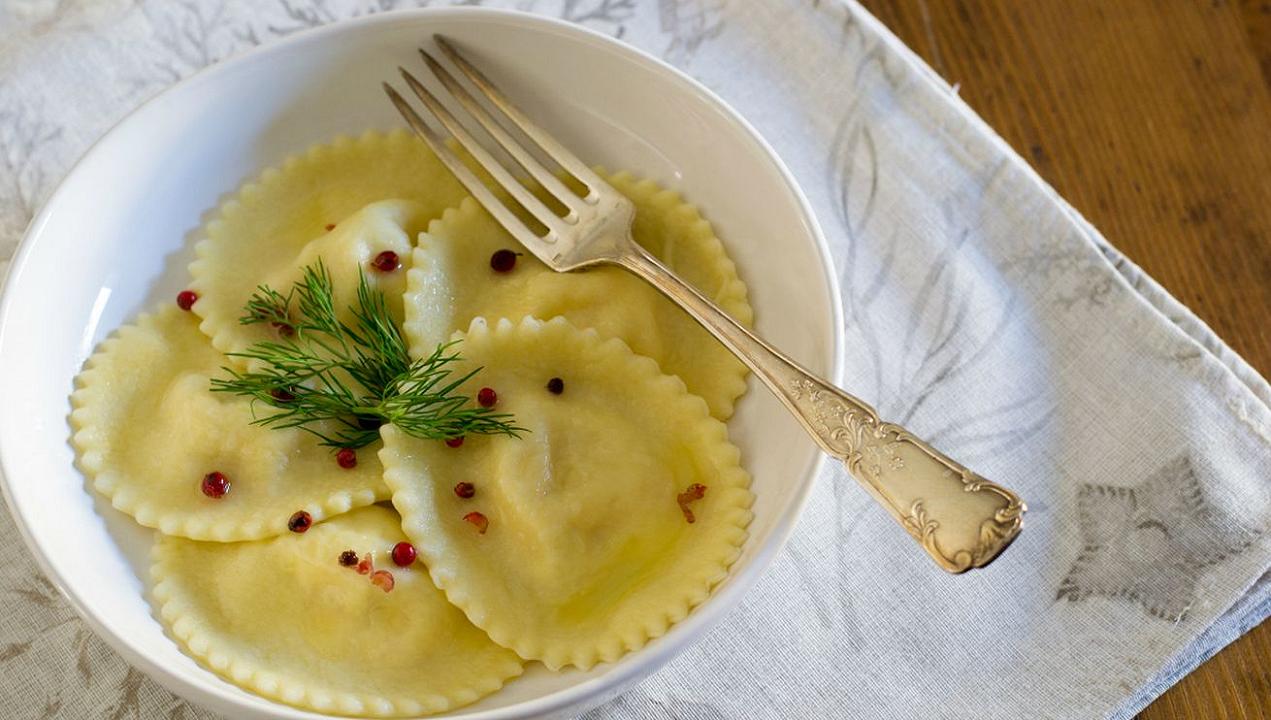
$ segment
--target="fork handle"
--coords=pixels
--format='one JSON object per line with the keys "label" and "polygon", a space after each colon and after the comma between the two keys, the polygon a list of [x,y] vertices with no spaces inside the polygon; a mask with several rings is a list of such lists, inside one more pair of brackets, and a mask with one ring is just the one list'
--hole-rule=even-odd
{"label": "fork handle", "polygon": [[775,393],[815,440],[828,453],[843,462],[850,473],[875,497],[944,570],[955,573],[986,565],[1013,540],[1021,528],[1025,505],[1015,493],[983,478],[943,454],[899,425],[883,422],[872,407],[813,374],[731,318],[716,305],[636,244],[632,251],[616,259],[616,263],[644,279],[684,309],[741,360]]}

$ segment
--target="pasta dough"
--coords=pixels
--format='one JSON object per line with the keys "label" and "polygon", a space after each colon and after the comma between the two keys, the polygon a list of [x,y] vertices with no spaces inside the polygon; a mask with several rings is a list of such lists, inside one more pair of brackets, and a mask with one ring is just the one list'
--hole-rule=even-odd
{"label": "pasta dough", "polygon": [[[197,258],[190,266],[192,290],[199,294],[193,310],[203,319],[201,328],[223,352],[238,352],[270,335],[264,326],[243,326],[238,323],[244,304],[259,284],[267,282],[284,294],[303,266],[321,254],[334,277],[338,294],[347,298],[356,287],[356,273],[383,250],[397,251],[405,267],[395,273],[366,273],[373,285],[393,298],[401,292],[400,279],[410,262],[409,248],[426,223],[466,196],[466,192],[423,143],[401,129],[386,133],[368,132],[356,139],[340,138],[331,144],[315,146],[244,185],[207,226],[206,237],[196,247]],[[390,198],[410,201],[409,205],[394,207],[397,231],[379,221],[364,225],[359,233],[344,232],[345,219],[367,206]],[[327,225],[335,225],[327,238]]]}
{"label": "pasta dough", "polygon": [[[519,319],[528,316],[546,319],[561,315],[579,327],[596,329],[602,336],[622,338],[636,353],[655,359],[666,373],[680,376],[691,392],[705,399],[714,417],[725,421],[732,413],[735,400],[745,391],[746,368],[687,314],[637,277],[620,268],[602,267],[574,273],[556,273],[528,253],[470,198],[432,223],[416,249],[405,302],[405,329],[415,356],[423,356],[475,317]],[[684,204],[676,194],[623,172],[605,177],[637,206],[632,237],[688,282],[698,288],[741,323],[749,326],[753,317],[745,286],[710,226],[692,205]],[[490,256],[502,248],[522,252],[512,272],[500,273],[491,269]]]}
{"label": "pasta dough", "polygon": [[[522,673],[522,663],[515,654],[494,644],[436,589],[421,563],[400,569],[388,559],[393,545],[403,539],[398,516],[389,509],[372,505],[316,526],[307,533],[244,543],[207,543],[164,537],[155,546],[152,576],[160,617],[191,655],[224,678],[263,696],[322,712],[364,716],[399,716],[438,712],[467,704],[501,687],[506,680]],[[347,549],[363,557],[373,553],[376,567],[389,570],[394,580],[388,593],[354,568],[341,565],[338,558]]]}
{"label": "pasta dough", "polygon": [[[478,318],[458,346],[465,365],[484,367],[475,382],[495,390],[498,410],[512,413],[528,431],[519,439],[502,436],[471,436],[460,447],[412,438],[386,425],[381,457],[405,531],[419,549],[438,587],[495,641],[555,670],[570,664],[584,669],[642,647],[704,600],[738,555],[751,516],[749,482],[723,424],[711,418],[701,398],[687,394],[680,379],[661,374],[653,361],[633,354],[622,342],[579,330],[561,318],[545,323],[527,318],[517,325],[505,320],[492,329]],[[704,497],[690,504],[696,523],[688,523],[676,497],[697,482],[707,487]],[[457,482],[472,483],[476,493],[466,500],[454,487]],[[469,515],[475,510],[489,523],[483,534]],[[545,386],[555,376],[564,388],[558,395]]]}
{"label": "pasta dough", "polygon": [[[395,321],[401,323],[403,318],[402,299],[415,238],[425,225],[427,215],[422,205],[413,201],[386,200],[369,204],[342,221],[330,231],[308,243],[291,264],[264,276],[262,283],[285,294],[303,275],[303,269],[321,262],[331,280],[337,317],[347,324],[353,324],[353,315],[349,308],[356,303],[360,277],[365,277],[370,287],[382,294]],[[261,327],[236,325],[229,333],[236,344],[253,342],[270,337]],[[370,261],[385,251],[395,253],[400,266],[397,270],[381,271],[371,266]]]}
{"label": "pasta dough", "polygon": [[[287,532],[287,518],[302,509],[318,520],[387,498],[374,443],[359,450],[356,468],[341,469],[327,448],[320,447],[314,437],[298,429],[269,429],[249,424],[253,418],[250,400],[209,391],[211,375],[224,376],[225,357],[213,348],[196,326],[197,319],[167,304],[152,315],[146,313],[102,343],[78,378],[79,388],[72,395],[73,442],[94,488],[139,523],[167,534],[203,540],[235,541],[260,538]],[[207,497],[201,490],[201,479],[212,471],[223,473],[230,481],[230,491],[220,498]]]}

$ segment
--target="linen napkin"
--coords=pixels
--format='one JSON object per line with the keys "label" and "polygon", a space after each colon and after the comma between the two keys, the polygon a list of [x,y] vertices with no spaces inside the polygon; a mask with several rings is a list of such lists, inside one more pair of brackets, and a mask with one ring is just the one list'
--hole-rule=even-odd
{"label": "linen napkin", "polygon": [[[836,467],[825,472],[790,544],[742,604],[700,642],[636,688],[590,714],[589,718],[980,717],[1129,717],[1202,661],[1271,613],[1271,388],[1203,324],[1105,241],[912,53],[854,2],[807,0],[516,0],[481,3],[551,14],[617,36],[686,70],[734,105],[773,145],[808,193],[833,249],[846,318],[846,386],[963,462],[1019,491],[1031,506],[1021,538],[987,569],[954,578],[936,570],[895,523]],[[298,30],[361,14],[429,4],[396,0],[14,0],[0,6],[0,266],[53,186],[91,142],[143,100],[207,64]],[[209,717],[130,668],[87,629],[28,559],[11,519],[0,519],[6,558],[0,565],[0,717]]]}

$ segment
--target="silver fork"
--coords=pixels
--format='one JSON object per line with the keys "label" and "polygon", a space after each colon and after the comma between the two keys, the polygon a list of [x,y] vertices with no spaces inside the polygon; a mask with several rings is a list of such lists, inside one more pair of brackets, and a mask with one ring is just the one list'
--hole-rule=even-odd
{"label": "silver fork", "polygon": [[514,200],[545,228],[541,233],[527,225],[448,147],[445,138],[430,126],[392,86],[384,82],[384,90],[407,122],[491,215],[531,253],[554,270],[564,272],[601,264],[619,265],[644,279],[690,314],[752,370],[784,404],[825,451],[845,463],[850,473],[900,522],[942,568],[954,573],[985,565],[1018,535],[1026,506],[1015,493],[977,475],[896,424],[883,422],[873,408],[810,372],[728,316],[712,302],[633,241],[630,232],[635,206],[545,131],[533,123],[443,37],[433,37],[439,49],[503,119],[539,147],[540,151],[587,188],[584,197],[575,193],[525,147],[444,67],[424,49],[419,50],[428,68],[452,97],[524,171],[557,199],[568,212],[561,217],[525,187],[506,166],[475,139],[434,94],[405,69],[399,68],[403,79],[431,115]]}

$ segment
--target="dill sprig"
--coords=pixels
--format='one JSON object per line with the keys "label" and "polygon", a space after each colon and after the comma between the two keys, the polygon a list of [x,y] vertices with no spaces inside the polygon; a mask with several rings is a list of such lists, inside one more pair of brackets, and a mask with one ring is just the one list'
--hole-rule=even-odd
{"label": "dill sprig", "polygon": [[254,419],[253,424],[274,428],[300,428],[318,437],[323,445],[335,448],[359,448],[379,438],[378,427],[390,422],[407,434],[425,439],[446,439],[472,434],[517,434],[525,429],[512,425],[512,415],[477,406],[456,390],[481,369],[453,377],[452,365],[460,356],[451,343],[439,345],[427,358],[412,360],[400,329],[391,317],[384,295],[372,288],[361,274],[350,325],[337,318],[332,280],[322,261],[304,268],[302,279],[285,295],[262,284],[246,304],[240,324],[268,324],[278,332],[279,340],[257,342],[244,351],[229,354],[249,361],[247,372],[225,367],[229,379],[212,379],[212,390],[248,397],[277,411]]}

